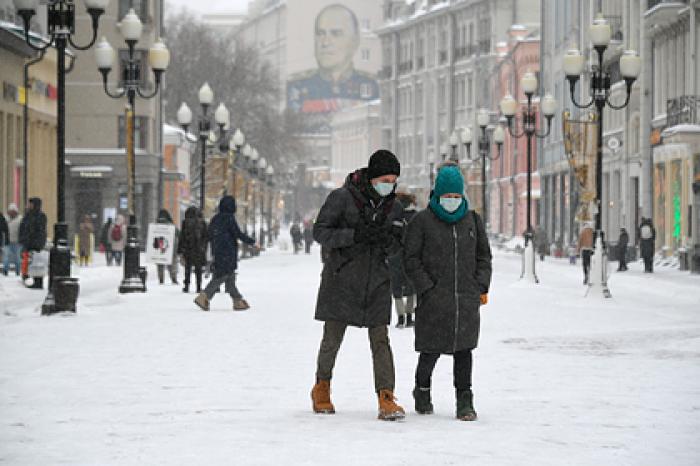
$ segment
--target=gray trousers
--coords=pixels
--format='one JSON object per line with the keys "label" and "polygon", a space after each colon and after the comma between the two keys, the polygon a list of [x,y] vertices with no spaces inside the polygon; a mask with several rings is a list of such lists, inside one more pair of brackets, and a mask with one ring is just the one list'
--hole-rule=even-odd
{"label": "gray trousers", "polygon": [[[394,392],[395,380],[395,372],[393,358],[389,340],[387,326],[381,326],[368,329],[368,333],[373,361],[375,392],[386,389]],[[338,352],[343,340],[347,325],[343,323],[334,321],[325,321],[324,330],[318,356],[316,378],[323,380],[328,380],[332,379],[332,374]]]}
{"label": "gray trousers", "polygon": [[210,301],[216,293],[220,291],[221,284],[225,284],[225,291],[234,299],[241,299],[242,297],[236,285],[236,273],[231,273],[231,274],[219,276],[215,275],[206,287],[204,291]]}

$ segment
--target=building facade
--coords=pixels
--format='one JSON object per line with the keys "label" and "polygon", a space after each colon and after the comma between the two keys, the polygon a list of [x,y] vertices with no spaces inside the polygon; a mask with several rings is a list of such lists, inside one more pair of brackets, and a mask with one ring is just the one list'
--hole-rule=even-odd
{"label": "building facade", "polygon": [[[67,129],[67,160],[70,165],[70,174],[66,196],[66,216],[71,232],[77,227],[79,219],[85,215],[91,215],[96,224],[117,213],[126,214],[127,205],[126,136],[125,114],[126,98],[112,99],[105,94],[101,75],[98,71],[93,50],[78,53],[75,68],[67,77],[66,93]],[[136,118],[135,132],[136,168],[135,205],[140,234],[145,238],[146,226],[156,218],[160,199],[159,176],[162,166],[162,115],[161,92],[153,99],[148,100],[137,97],[135,106]],[[117,59],[109,78],[110,89],[118,88],[128,55],[125,41],[119,30],[119,22],[132,6],[143,23],[143,33],[136,47],[137,59],[139,63],[141,85],[149,93],[154,86],[153,74],[148,65],[148,50],[155,40],[162,35],[163,0],[116,0],[109,3],[100,23],[99,36],[104,36],[117,51]],[[89,42],[90,18],[82,4],[76,5],[76,40],[80,45]]]}
{"label": "building facade", "polygon": [[[491,231],[508,236],[522,235],[527,227],[527,139],[524,135],[518,138],[514,138],[507,132],[501,156],[491,163],[491,176],[489,187],[491,206],[489,212]],[[499,60],[494,72],[494,100],[498,102],[507,95],[513,95],[524,109],[528,100],[520,87],[520,80],[525,73],[532,72],[539,77],[539,37],[531,37],[526,28],[517,25],[511,28],[509,42],[498,44]],[[531,189],[531,222],[533,226],[537,225],[540,188],[539,175],[537,168],[537,145],[534,137],[531,148]],[[513,121],[512,129],[515,134],[522,134],[521,115],[519,111]],[[533,100],[533,106],[539,115],[539,99],[536,95]],[[538,130],[546,130],[546,124]]]}
{"label": "building facade", "polygon": [[[0,22],[0,81],[2,85],[2,97],[0,101],[0,211],[5,211],[9,203],[16,203],[22,211],[29,197],[40,197],[43,201],[43,209],[47,214],[49,225],[53,225],[57,218],[56,202],[57,182],[56,147],[56,53],[52,48],[42,57],[25,43],[22,26],[8,22]],[[39,45],[42,37],[32,33],[32,39]],[[24,114],[25,106],[28,117],[25,124]],[[26,66],[27,73],[25,82],[25,66],[37,61],[30,66]],[[53,229],[49,227],[49,236],[53,236]]]}
{"label": "building facade", "polygon": [[332,154],[330,165],[330,180],[335,187],[341,187],[349,173],[367,164],[368,155],[381,148],[381,126],[380,117],[381,105],[379,101],[374,101],[339,112],[333,117],[331,125]]}
{"label": "building facade", "polygon": [[190,170],[193,153],[196,146],[192,139],[181,129],[166,124],[163,129],[163,208],[169,211],[176,225],[180,224],[186,210],[192,204],[191,200],[190,178],[191,174]]}
{"label": "building facade", "polygon": [[647,110],[651,117],[650,139],[643,141],[651,146],[653,169],[653,220],[657,231],[656,248],[666,256],[678,254],[681,249],[689,250],[695,267],[700,271],[700,80],[700,65],[697,59],[698,47],[700,43],[700,25],[697,18],[700,13],[700,3],[696,1],[650,1],[642,14],[643,25],[650,57],[650,86],[652,98],[648,103]]}
{"label": "building facade", "polygon": [[[389,0],[383,2],[385,24],[377,31],[381,40],[383,62],[380,83],[382,107],[382,143],[396,152],[402,162],[402,179],[416,192],[427,195],[429,191],[430,171],[441,159],[441,148],[455,129],[469,126],[477,136],[476,113],[482,106],[491,110],[493,123],[498,118],[493,97],[494,86],[488,81],[497,62],[496,43],[507,40],[510,27],[515,24],[522,24],[529,30],[536,30],[539,19],[539,0],[513,0],[453,0],[447,1],[421,0],[413,2]],[[479,187],[474,185],[481,177],[475,173],[467,175],[473,192],[470,197],[478,209],[480,205]]]}

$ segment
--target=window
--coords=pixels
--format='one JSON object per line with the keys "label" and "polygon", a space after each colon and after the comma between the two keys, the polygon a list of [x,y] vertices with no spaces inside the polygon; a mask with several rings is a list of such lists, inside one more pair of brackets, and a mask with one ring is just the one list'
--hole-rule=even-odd
{"label": "window", "polygon": [[[134,136],[134,144],[136,149],[147,149],[148,127],[148,117],[141,117],[137,116],[135,119]],[[126,148],[126,128],[124,115],[120,115],[118,118],[118,148]]]}
{"label": "window", "polygon": [[364,61],[369,61],[370,59],[370,50],[366,48],[363,48],[361,51],[361,59]]}
{"label": "window", "polygon": [[[134,55],[134,59],[137,65],[136,68],[136,79],[139,85],[144,86],[146,79],[145,80],[146,72],[147,54],[145,50],[135,50]],[[122,87],[127,78],[128,60],[129,55],[127,49],[120,49],[118,54],[119,66],[119,78],[120,76],[119,86]]]}
{"label": "window", "polygon": [[118,20],[121,21],[122,18],[128,13],[129,9],[133,8],[141,21],[145,23],[149,21],[148,0],[119,0]]}

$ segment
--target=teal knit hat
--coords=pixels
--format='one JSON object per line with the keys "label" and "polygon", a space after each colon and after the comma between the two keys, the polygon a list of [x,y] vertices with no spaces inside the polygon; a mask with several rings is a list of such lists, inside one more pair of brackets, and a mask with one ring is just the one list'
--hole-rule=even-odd
{"label": "teal knit hat", "polygon": [[[449,224],[455,223],[461,220],[465,216],[469,209],[469,205],[464,195],[464,179],[458,166],[445,166],[439,170],[430,202],[429,207],[439,218]],[[461,194],[463,199],[461,206],[454,212],[447,212],[440,203],[440,197],[452,193]]]}
{"label": "teal knit hat", "polygon": [[434,191],[435,196],[440,197],[446,194],[451,193],[464,194],[464,180],[461,172],[458,166],[445,166],[439,170],[435,184]]}

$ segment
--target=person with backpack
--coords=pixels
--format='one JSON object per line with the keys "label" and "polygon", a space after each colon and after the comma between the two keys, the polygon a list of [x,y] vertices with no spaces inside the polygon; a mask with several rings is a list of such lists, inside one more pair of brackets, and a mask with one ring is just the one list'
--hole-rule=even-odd
{"label": "person with backpack", "polygon": [[178,242],[178,254],[184,258],[185,268],[185,272],[183,292],[188,294],[191,275],[194,270],[197,294],[202,292],[202,273],[207,261],[207,244],[208,240],[207,231],[207,225],[205,221],[199,214],[199,210],[195,206],[190,206],[185,213],[185,218],[182,223],[181,229]]}
{"label": "person with backpack", "polygon": [[589,284],[589,276],[591,264],[591,259],[594,252],[594,237],[593,222],[584,222],[579,235],[578,249],[581,256],[584,275],[584,285]]}
{"label": "person with backpack", "polygon": [[215,294],[220,291],[220,286],[225,283],[226,291],[233,299],[233,310],[238,311],[248,310],[250,306],[241,294],[236,285],[236,274],[238,263],[238,242],[241,241],[260,250],[254,239],[242,232],[235,218],[236,208],[236,201],[232,196],[226,195],[220,200],[218,212],[211,220],[208,230],[208,235],[214,260],[213,265],[213,278],[206,287],[193,302],[204,311],[209,311],[211,301]]}
{"label": "person with backpack", "polygon": [[477,346],[480,327],[480,306],[487,304],[492,272],[492,258],[490,246],[481,217],[470,209],[464,194],[464,180],[458,166],[445,166],[439,170],[428,208],[418,213],[407,226],[404,241],[404,262],[407,275],[411,280],[418,296],[415,327],[415,350],[420,353],[416,370],[414,391],[415,409],[419,414],[432,414],[431,380],[434,367],[441,355],[452,355],[454,360],[453,376],[456,393],[456,418],[465,421],[474,421],[478,417],[473,404],[472,379],[472,351]]}
{"label": "person with backpack", "polygon": [[121,266],[123,254],[126,244],[127,228],[125,218],[123,215],[119,214],[114,223],[110,226],[108,235],[109,237],[109,247],[112,252],[112,256],[117,266]]}
{"label": "person with backpack", "polygon": [[651,218],[642,218],[639,229],[640,245],[640,250],[644,263],[645,273],[653,273],[653,260],[655,252],[655,245],[656,233]]}
{"label": "person with backpack", "polygon": [[316,381],[311,393],[313,411],[318,414],[332,414],[336,412],[330,397],[331,380],[336,358],[348,326],[367,328],[371,347],[374,370],[374,387],[379,406],[378,420],[395,420],[405,418],[404,409],[396,403],[394,362],[388,335],[392,306],[389,270],[386,257],[399,253],[401,247],[403,207],[395,199],[396,181],[400,174],[400,165],[395,155],[387,150],[379,150],[370,157],[368,166],[349,174],[343,187],[330,192],[320,211],[314,226],[314,239],[321,244],[324,252],[324,264],[316,306],[315,319],[323,322],[323,335],[317,358]]}

